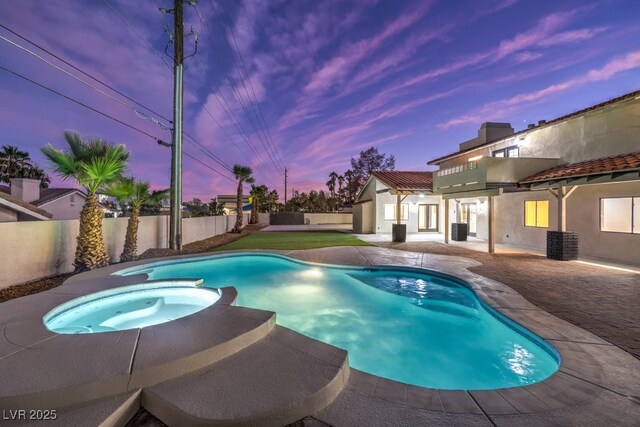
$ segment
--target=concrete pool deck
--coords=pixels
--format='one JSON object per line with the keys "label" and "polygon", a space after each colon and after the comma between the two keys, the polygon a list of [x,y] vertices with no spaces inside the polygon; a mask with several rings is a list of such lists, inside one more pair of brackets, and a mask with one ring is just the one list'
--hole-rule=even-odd
{"label": "concrete pool deck", "polygon": [[3,332],[0,347],[0,410],[28,408],[41,409],[57,408],[59,425],[80,424],[77,420],[99,420],[111,425],[123,425],[141,406],[169,425],[284,425],[308,416],[333,426],[495,425],[636,425],[640,415],[640,361],[605,340],[539,309],[506,285],[468,270],[482,264],[466,257],[411,252],[379,247],[335,247],[321,249],[292,251],[269,251],[312,262],[354,265],[391,265],[429,268],[454,275],[468,281],[482,300],[554,344],[563,358],[560,370],[547,380],[529,386],[487,391],[445,391],[412,386],[349,369],[346,352],[276,325],[274,313],[233,306],[234,289],[224,288],[222,301],[196,314],[175,321],[138,330],[88,335],[57,335],[43,328],[42,316],[53,307],[74,297],[109,288],[144,281],[145,275],[122,277],[109,275],[130,266],[151,263],[154,259],[115,265],[73,277],[59,287],[46,292],[6,302],[0,306],[0,323]]}

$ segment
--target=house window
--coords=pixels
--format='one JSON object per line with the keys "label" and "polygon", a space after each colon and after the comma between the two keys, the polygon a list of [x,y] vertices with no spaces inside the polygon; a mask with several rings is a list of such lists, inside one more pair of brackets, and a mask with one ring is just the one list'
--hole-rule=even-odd
{"label": "house window", "polygon": [[640,197],[622,197],[618,198],[604,198],[600,200],[600,230],[607,232],[632,233],[640,234]]}
{"label": "house window", "polygon": [[[396,210],[397,204],[385,204],[384,207],[385,207],[384,220],[396,220]],[[401,204],[401,210],[402,220],[407,221],[408,219],[408,213],[409,209],[408,204]]]}
{"label": "house window", "polygon": [[495,157],[506,157],[515,158],[519,157],[519,147],[517,146],[513,146],[498,150],[492,152],[492,156]]}
{"label": "house window", "polygon": [[530,227],[541,227],[545,228],[549,227],[549,202],[544,200],[540,201],[525,201],[525,226]]}
{"label": "house window", "polygon": [[75,202],[75,194],[71,194],[70,197],[70,202],[73,203]]}

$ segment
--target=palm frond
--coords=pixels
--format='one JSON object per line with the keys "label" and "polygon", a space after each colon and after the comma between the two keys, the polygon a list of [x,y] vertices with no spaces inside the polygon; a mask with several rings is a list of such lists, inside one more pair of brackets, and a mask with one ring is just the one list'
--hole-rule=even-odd
{"label": "palm frond", "polygon": [[75,160],[74,156],[58,150],[51,145],[49,145],[41,148],[41,151],[53,165],[56,172],[65,179],[75,176],[79,171],[78,163]]}

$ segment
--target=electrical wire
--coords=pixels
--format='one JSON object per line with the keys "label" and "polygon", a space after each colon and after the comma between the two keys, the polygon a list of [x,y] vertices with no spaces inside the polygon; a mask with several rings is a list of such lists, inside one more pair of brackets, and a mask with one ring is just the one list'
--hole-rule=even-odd
{"label": "electrical wire", "polygon": [[[267,139],[270,143],[271,148],[278,161],[280,162],[280,166],[283,170],[285,167],[282,158],[273,139],[263,114],[262,109],[255,93],[252,81],[249,77],[248,71],[236,38],[232,23],[230,22],[230,18],[225,7],[226,0],[221,0],[221,4],[224,16],[227,20],[227,24],[235,46],[241,64],[244,71],[245,77],[249,84],[252,94],[254,102],[254,110],[257,109],[259,116],[258,121],[262,120],[261,126],[264,133],[266,129]],[[245,79],[241,79],[246,93],[249,94],[245,84]],[[209,0],[213,9],[213,0]],[[237,70],[238,69],[236,61],[234,61]]]}
{"label": "electrical wire", "polygon": [[[219,60],[223,66],[221,67],[230,85],[232,92],[246,115],[248,120],[255,131],[258,138],[264,147],[267,154],[275,167],[271,170],[275,172],[275,176],[280,177],[279,171],[280,167],[275,161],[263,139],[260,134],[260,131],[256,125],[245,103],[243,102],[242,97],[233,80],[227,71],[224,65],[224,59],[216,43],[212,33],[208,31],[201,14],[197,6],[193,6],[197,15],[204,33],[208,36]],[[251,143],[249,137],[243,130],[236,126],[237,130],[244,136],[248,144],[254,153],[263,164],[267,166],[266,162],[262,157],[259,150]],[[228,110],[235,116],[235,114],[223,94],[221,95],[227,105],[227,109],[218,98],[218,102],[232,122],[240,123],[236,116],[234,121],[230,116]],[[250,98],[250,93],[244,87],[248,98]]]}
{"label": "electrical wire", "polygon": [[[0,69],[9,73],[21,79],[33,84],[59,96],[68,100],[118,123],[128,128],[144,135],[152,139],[157,142],[161,139],[147,132],[99,110],[60,92],[25,76],[4,66],[0,65]],[[213,171],[231,181],[236,182],[235,180],[225,175],[186,152],[184,154]]]}

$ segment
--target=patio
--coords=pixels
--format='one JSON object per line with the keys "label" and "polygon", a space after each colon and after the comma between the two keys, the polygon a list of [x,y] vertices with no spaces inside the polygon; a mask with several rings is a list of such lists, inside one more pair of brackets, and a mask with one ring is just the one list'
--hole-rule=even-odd
{"label": "patio", "polygon": [[[380,378],[344,366],[344,352],[275,325],[269,312],[233,307],[228,299],[221,305],[179,321],[143,329],[139,333],[99,334],[91,337],[59,336],[43,331],[41,315],[54,305],[97,288],[117,286],[109,273],[123,268],[119,264],[71,278],[65,285],[37,295],[3,303],[0,372],[3,378],[0,407],[9,408],[47,405],[60,408],[58,423],[70,425],[88,419],[126,422],[141,405],[170,425],[184,425],[197,421],[204,425],[239,420],[246,424],[260,420],[260,425],[280,425],[308,416],[333,426],[350,425],[513,425],[550,424],[635,425],[640,415],[640,361],[601,338],[545,312],[503,284],[477,272],[486,266],[472,256],[446,255],[378,247],[347,246],[308,250],[278,251],[294,258],[318,262],[359,265],[400,265],[436,269],[466,279],[483,300],[550,341],[562,354],[562,367],[551,378],[530,386],[492,391],[449,391],[421,388]],[[107,347],[121,355],[106,364],[97,364]],[[78,358],[61,351],[75,347],[74,355],[82,355],[82,366],[101,368],[78,369]],[[258,404],[249,404],[245,396],[264,396]],[[271,366],[267,376],[257,374],[265,366]],[[154,336],[171,336],[172,340],[154,340]],[[585,275],[593,275],[596,268],[591,266]],[[311,372],[323,372],[322,381]],[[113,336],[122,336],[113,347]],[[211,405],[215,401],[224,401],[225,405]],[[224,328],[211,328],[222,321]],[[305,387],[298,386],[304,377]],[[232,375],[220,375],[228,370]]]}

